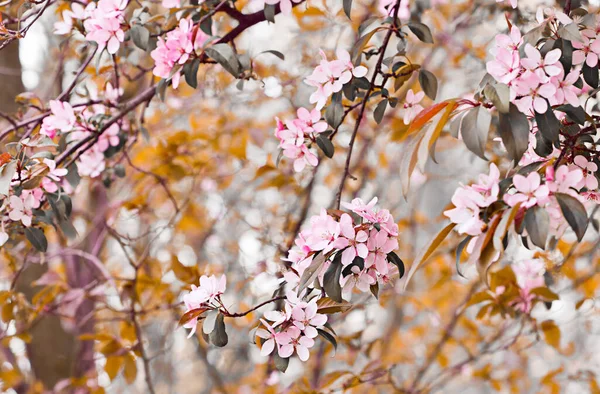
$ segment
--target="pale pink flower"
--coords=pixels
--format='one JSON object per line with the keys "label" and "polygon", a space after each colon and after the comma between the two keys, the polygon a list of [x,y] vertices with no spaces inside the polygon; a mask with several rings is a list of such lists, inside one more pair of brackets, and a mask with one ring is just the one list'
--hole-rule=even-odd
{"label": "pale pink flower", "polygon": [[75,113],[71,105],[67,102],[63,102],[56,100],[49,101],[51,114],[44,118],[40,132],[42,134],[52,138],[56,135],[57,131],[64,132],[69,132],[76,126],[76,118]]}
{"label": "pale pink flower", "polygon": [[483,200],[480,204],[480,207],[486,207],[497,201],[499,193],[499,179],[500,175],[499,170],[494,163],[490,163],[490,170],[489,175],[481,174],[479,176],[479,183],[471,185],[471,188],[479,193],[483,195]]}
{"label": "pale pink flower", "polygon": [[181,0],[162,0],[162,6],[168,9],[173,8],[177,8],[181,7]]}
{"label": "pale pink flower", "polygon": [[365,259],[368,254],[368,249],[365,243],[367,241],[368,237],[367,233],[362,230],[356,231],[353,225],[351,216],[345,213],[340,217],[340,224],[341,236],[336,240],[334,244],[337,249],[341,249],[345,248],[342,253],[341,263],[344,266],[350,265],[357,256]]}
{"label": "pale pink flower", "polygon": [[61,181],[61,177],[63,177],[68,174],[68,170],[64,168],[56,168],[56,164],[54,160],[48,159],[43,159],[43,163],[48,167],[49,171],[46,175],[42,180],[41,185],[43,189],[50,193],[55,193],[58,189],[58,185]]}
{"label": "pale pink flower", "polygon": [[520,60],[518,51],[513,51],[502,47],[496,48],[495,55],[495,59],[487,62],[486,65],[487,72],[495,78],[498,82],[505,83],[509,83],[517,77],[521,71]]}
{"label": "pale pink flower", "polygon": [[306,108],[301,107],[297,111],[298,120],[301,122],[304,132],[311,133],[321,133],[325,131],[328,127],[326,122],[321,120],[321,112],[316,108],[309,112]]}
{"label": "pale pink flower", "polygon": [[572,70],[565,78],[562,72],[557,76],[551,77],[551,82],[556,88],[556,93],[549,99],[552,106],[553,105],[560,105],[566,103],[570,104],[576,107],[580,106],[578,95],[580,89],[573,85],[578,81],[580,73],[576,70]]}
{"label": "pale pink flower", "polygon": [[552,166],[547,167],[546,172],[546,183],[551,193],[564,193],[569,194],[575,197],[579,195],[572,189],[578,189],[583,186],[583,182],[585,182],[583,171],[579,167],[570,168],[566,165],[561,165],[555,172]]}
{"label": "pale pink flower", "polygon": [[521,203],[521,208],[529,208],[537,204],[542,205],[548,202],[549,190],[547,185],[541,185],[541,178],[538,172],[532,172],[526,177],[517,173],[513,178],[513,183],[517,192],[514,194],[504,194],[504,201],[510,206],[514,206],[519,203]]}
{"label": "pale pink flower", "polygon": [[96,8],[90,10],[91,18],[84,20],[84,26],[87,32],[86,37],[87,41],[95,41],[99,46],[100,50],[107,49],[110,54],[115,54],[120,47],[120,43],[124,41],[125,34],[121,27],[124,20],[123,12],[127,6],[128,0],[100,0],[97,4]]}
{"label": "pale pink flower", "polygon": [[395,238],[390,238],[386,232],[382,231],[377,231],[376,229],[372,229],[367,242],[367,248],[369,249],[369,253],[365,261],[366,268],[374,266],[380,274],[387,274],[388,269],[387,254],[398,248],[398,240]]}
{"label": "pale pink flower", "polygon": [[522,42],[521,34],[519,29],[514,25],[513,25],[510,31],[509,35],[501,34],[496,35],[495,39],[497,47],[502,48],[514,52],[518,52],[520,46]]}
{"label": "pale pink flower", "polygon": [[518,0],[496,0],[497,4],[498,3],[506,1],[509,1],[510,4],[513,9],[516,9],[518,6]]}
{"label": "pale pink flower", "polygon": [[452,198],[452,202],[456,208],[444,211],[444,215],[448,217],[452,222],[457,224],[456,230],[461,234],[467,234],[473,236],[480,235],[485,224],[479,217],[480,212],[480,208],[485,202],[483,196],[479,193],[472,189],[464,188],[458,188],[455,192]]}
{"label": "pale pink flower", "polygon": [[543,260],[539,259],[528,259],[526,260],[522,260],[513,265],[513,270],[515,274],[519,287],[529,290],[538,287],[544,286],[544,278],[545,266]]}
{"label": "pale pink flower", "polygon": [[572,56],[572,60],[574,65],[578,65],[585,62],[588,66],[593,68],[597,66],[600,54],[600,40],[596,39],[591,44],[588,37],[582,36],[582,42],[577,41],[573,39],[572,44],[574,49]]}
{"label": "pale pink flower", "polygon": [[522,113],[529,115],[533,114],[533,111],[542,114],[546,112],[548,108],[548,103],[546,100],[554,96],[556,92],[556,88],[551,82],[542,83],[539,76],[535,73],[531,72],[521,76],[515,83],[516,92],[523,97],[515,101],[515,104]]}
{"label": "pale pink flower", "polygon": [[306,242],[312,250],[317,251],[323,250],[323,253],[327,253],[332,250],[334,246],[334,242],[338,237],[341,231],[340,224],[327,214],[326,210],[322,209],[319,216],[313,216],[311,219],[311,233],[307,238]]}
{"label": "pale pink flower", "polygon": [[295,172],[301,172],[305,168],[307,164],[314,167],[318,165],[318,159],[316,155],[312,152],[309,149],[306,145],[302,144],[300,146],[292,144],[285,144],[283,147],[283,155],[289,158],[294,159],[293,167]]}
{"label": "pale pink flower", "polygon": [[265,320],[261,319],[260,320],[262,324],[267,330],[260,328],[256,330],[256,335],[263,339],[267,339],[262,343],[261,352],[261,356],[267,356],[271,354],[277,345],[278,354],[280,351],[282,342],[287,345],[290,341],[289,333],[285,332],[277,332],[274,330],[274,326],[269,325]]}
{"label": "pale pink flower", "polygon": [[412,89],[409,89],[406,96],[405,102],[403,106],[404,110],[403,121],[406,125],[410,124],[415,117],[424,109],[419,103],[423,99],[425,94],[422,91],[415,94]]}
{"label": "pale pink flower", "polygon": [[365,203],[362,199],[358,198],[352,199],[351,203],[343,202],[342,201],[341,206],[352,211],[360,216],[365,219],[370,220],[374,217],[375,213],[373,209],[379,199],[377,197],[373,197],[369,202],[370,203]]}
{"label": "pale pink flower", "polygon": [[323,328],[323,326],[327,321],[327,315],[317,313],[318,307],[315,298],[303,307],[297,306],[293,308],[292,313],[293,324],[302,331],[304,335],[310,338],[314,338],[318,336],[318,332],[317,329]]}
{"label": "pale pink flower", "polygon": [[35,200],[32,194],[28,194],[27,196],[21,196],[21,197],[14,195],[10,196],[9,201],[10,207],[9,218],[13,221],[19,221],[26,227],[30,227],[32,223],[33,211]]}
{"label": "pale pink flower", "polygon": [[281,339],[281,346],[279,350],[279,356],[283,358],[289,358],[295,351],[301,361],[307,361],[309,357],[309,353],[308,349],[314,346],[314,340],[301,334],[301,330],[295,326],[291,326],[284,332],[288,335],[282,338]]}
{"label": "pale pink flower", "polygon": [[525,49],[525,53],[527,54],[527,58],[521,59],[521,65],[525,68],[537,74],[540,78],[542,82],[547,82],[547,76],[556,76],[563,72],[563,68],[559,60],[561,56],[561,49],[554,49],[546,53],[543,59],[538,49],[529,44],[526,44]]}
{"label": "pale pink flower", "polygon": [[595,175],[598,169],[597,164],[591,161],[588,161],[585,156],[580,155],[575,157],[574,164],[581,168],[583,173],[583,178],[578,184],[577,190],[585,186],[588,190],[596,190],[598,187],[598,181]]}
{"label": "pale pink flower", "polygon": [[70,4],[71,8],[63,11],[62,14],[62,21],[55,22],[54,27],[54,33],[58,35],[63,35],[71,33],[73,26],[73,20],[83,20],[86,16],[86,12],[84,8],[81,4],[74,2]]}
{"label": "pale pink flower", "polygon": [[353,288],[356,288],[363,292],[369,291],[371,285],[374,285],[377,281],[376,273],[374,269],[370,268],[366,268],[362,270],[357,266],[355,265],[351,267],[351,273],[348,275],[340,278],[340,284],[342,287],[342,291],[344,298],[348,298]]}

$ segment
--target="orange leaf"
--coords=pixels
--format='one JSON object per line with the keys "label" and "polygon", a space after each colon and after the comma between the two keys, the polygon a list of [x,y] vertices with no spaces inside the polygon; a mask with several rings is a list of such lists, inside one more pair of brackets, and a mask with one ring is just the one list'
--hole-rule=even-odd
{"label": "orange leaf", "polygon": [[410,134],[420,129],[432,118],[450,103],[446,101],[434,105],[421,111],[413,120],[410,125],[407,131],[407,134]]}
{"label": "orange leaf", "polygon": [[198,308],[187,311],[182,317],[181,317],[178,324],[181,326],[200,316],[203,313],[210,309],[208,308]]}

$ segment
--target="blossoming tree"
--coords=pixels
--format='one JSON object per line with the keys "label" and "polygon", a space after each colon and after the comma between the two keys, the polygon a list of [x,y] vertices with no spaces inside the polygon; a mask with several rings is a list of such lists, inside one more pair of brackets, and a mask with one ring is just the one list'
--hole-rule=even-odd
{"label": "blossoming tree", "polygon": [[600,284],[598,204],[600,200],[598,165],[600,18],[594,5],[568,0],[564,4],[441,0],[424,1],[184,0],[140,1],[117,0],[0,1],[0,50],[19,44],[24,57],[36,25],[50,25],[57,43],[47,61],[55,66],[57,94],[34,88],[13,98],[17,111],[0,109],[0,355],[0,388],[17,393],[188,392],[464,392],[468,386],[479,392],[599,392],[595,327],[598,322],[594,301]]}

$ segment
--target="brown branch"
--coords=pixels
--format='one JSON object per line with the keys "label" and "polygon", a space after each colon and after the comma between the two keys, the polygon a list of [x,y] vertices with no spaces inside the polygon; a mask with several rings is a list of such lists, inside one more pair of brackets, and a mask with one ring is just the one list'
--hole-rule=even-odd
{"label": "brown branch", "polygon": [[[349,175],[349,171],[353,148],[360,125],[365,112],[367,103],[375,87],[375,81],[380,74],[386,50],[392,35],[397,27],[397,17],[399,10],[400,0],[396,0],[394,7],[393,22],[387,32],[381,47],[379,48],[380,54],[373,75],[371,79],[369,88],[366,93],[361,105],[360,109],[349,144],[349,149],[345,164],[344,170],[335,199],[335,206],[338,210],[340,207],[341,199],[346,179]],[[384,78],[383,85],[384,85],[388,78]]]}

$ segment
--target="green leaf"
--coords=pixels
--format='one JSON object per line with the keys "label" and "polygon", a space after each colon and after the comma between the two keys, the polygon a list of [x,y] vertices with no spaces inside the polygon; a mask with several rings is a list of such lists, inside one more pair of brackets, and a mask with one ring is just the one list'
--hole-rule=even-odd
{"label": "green leaf", "polygon": [[134,24],[130,30],[130,35],[135,45],[139,48],[145,51],[148,49],[148,45],[150,37],[150,33],[148,29],[143,26],[138,24]]}
{"label": "green leaf", "polygon": [[558,30],[558,34],[560,37],[569,41],[577,41],[582,43],[583,39],[577,23],[574,22],[567,25],[561,26]]}
{"label": "green leaf", "polygon": [[305,270],[301,278],[300,279],[297,291],[297,294],[299,294],[310,285],[312,284],[317,277],[325,261],[325,257],[323,253],[320,253],[314,257],[311,263]]}
{"label": "green leaf", "polygon": [[205,49],[205,53],[211,58],[220,64],[227,71],[235,77],[239,77],[240,71],[240,64],[236,54],[232,47],[224,43],[219,43]]}
{"label": "green leaf", "polygon": [[586,83],[593,88],[598,88],[599,84],[599,78],[598,67],[591,67],[586,64],[588,63],[584,63],[582,71],[583,77]]}
{"label": "green leaf", "polygon": [[377,28],[370,31],[358,39],[350,51],[352,63],[356,66],[359,65],[361,55],[364,48],[372,37],[378,30]]}
{"label": "green leaf", "polygon": [[553,110],[552,110],[551,106],[548,106],[546,113],[542,114],[535,112],[535,118],[539,131],[543,134],[546,139],[552,143],[558,142],[560,131],[560,121],[556,117]]}
{"label": "green leaf", "polygon": [[351,19],[351,12],[352,4],[352,0],[343,0],[343,8],[344,12],[348,18],[349,19]]}
{"label": "green leaf", "polygon": [[278,51],[274,50],[265,50],[267,51],[260,52],[257,56],[257,57],[262,54],[271,54],[277,57],[282,60],[285,60],[285,58],[284,54]]}
{"label": "green leaf", "polygon": [[324,153],[328,158],[332,158],[334,154],[335,149],[330,139],[320,134],[316,137],[316,142],[318,146]]}
{"label": "green leaf", "polygon": [[217,316],[220,312],[216,309],[213,309],[206,313],[204,321],[203,320],[203,325],[202,330],[204,334],[210,334],[215,328],[216,324]]}
{"label": "green leaf", "polygon": [[200,63],[200,59],[196,57],[193,61],[186,64],[183,69],[184,74],[185,78],[187,84],[194,89],[196,89],[198,84],[197,80],[197,76],[198,70]]}
{"label": "green leaf", "polygon": [[583,125],[586,121],[586,113],[581,106],[577,107],[570,105],[562,105],[555,108],[557,110],[566,113],[570,119],[581,125]]}
{"label": "green leaf", "polygon": [[578,240],[581,241],[586,231],[588,224],[588,217],[585,208],[581,202],[575,198],[567,194],[561,193],[555,193],[554,195],[558,202],[564,217],[577,236]]}
{"label": "green leaf", "polygon": [[372,294],[373,294],[376,299],[380,299],[378,298],[379,290],[379,283],[377,282],[375,282],[375,284],[370,285],[370,290]]}
{"label": "green leaf", "polygon": [[78,173],[78,171],[75,162],[68,167],[67,168],[68,172],[65,177],[73,189],[77,188],[81,179]]}
{"label": "green leaf", "polygon": [[274,360],[274,364],[277,370],[283,373],[285,373],[288,367],[289,363],[289,358],[281,358],[278,354],[277,350],[274,354],[273,358]]}
{"label": "green leaf", "polygon": [[469,235],[458,244],[456,251],[456,268],[457,272],[461,277],[465,278],[465,276],[461,273],[460,268],[460,261],[462,253],[464,249],[473,237]]}
{"label": "green leaf", "polygon": [[344,113],[344,109],[342,105],[342,96],[341,92],[337,92],[332,96],[332,100],[330,104],[327,108],[325,114],[325,119],[330,126],[335,129],[340,125],[343,119]]}
{"label": "green leaf", "polygon": [[207,34],[207,35],[212,36],[212,25],[213,23],[212,16],[203,16],[201,22],[199,26],[201,31],[202,31]]}
{"label": "green leaf", "polygon": [[317,329],[319,335],[321,336],[333,345],[335,351],[337,351],[337,342],[334,336],[328,332],[324,330],[320,329]]}
{"label": "green leaf", "polygon": [[46,252],[48,244],[45,236],[43,230],[37,228],[31,227],[25,228],[25,234],[30,243],[40,252]]}
{"label": "green leaf", "polygon": [[17,161],[10,161],[0,168],[0,195],[8,196],[11,182],[13,177],[16,172],[17,166]]}
{"label": "green leaf", "polygon": [[265,18],[268,21],[272,23],[275,23],[275,13],[276,9],[275,5],[269,4],[265,4],[264,12]]}
{"label": "green leaf", "polygon": [[329,267],[324,276],[323,281],[324,289],[327,295],[333,300],[339,303],[343,302],[342,295],[342,289],[340,283],[340,278],[342,271],[343,267],[341,263],[341,252],[338,252],[335,257],[333,263]]}
{"label": "green leaf", "polygon": [[167,84],[167,80],[165,79],[161,79],[157,85],[156,90],[157,93],[161,101],[164,102],[166,93]]}
{"label": "green leaf", "polygon": [[409,21],[408,24],[409,29],[415,34],[419,40],[425,43],[433,44],[434,43],[432,34],[428,26],[420,22],[413,21]]}
{"label": "green leaf", "polygon": [[530,127],[527,117],[523,114],[511,103],[509,113],[505,114],[500,113],[499,120],[500,118],[498,130],[501,138],[510,158],[517,164],[528,147]]}
{"label": "green leaf", "polygon": [[483,93],[486,98],[492,102],[492,103],[500,113],[508,113],[510,108],[510,90],[508,86],[500,83],[496,83],[495,85],[487,84],[483,90]]}
{"label": "green leaf", "polygon": [[384,99],[379,102],[374,111],[374,119],[378,125],[379,124],[380,124],[382,120],[388,103],[388,99]]}
{"label": "green leaf", "polygon": [[542,249],[545,249],[549,228],[549,224],[550,220],[549,215],[545,209],[537,205],[528,209],[525,216],[525,226],[532,243]]}
{"label": "green leaf", "polygon": [[467,112],[462,121],[461,126],[461,136],[467,148],[481,158],[487,160],[485,153],[485,149],[487,142],[491,121],[491,115],[489,111],[482,106],[478,106],[473,108]]}
{"label": "green leaf", "polygon": [[538,156],[542,157],[546,157],[553,152],[553,146],[551,141],[547,139],[545,135],[541,132],[537,132],[535,136],[536,140],[536,145],[534,151]]}
{"label": "green leaf", "polygon": [[434,74],[428,71],[421,68],[419,71],[418,78],[421,87],[427,96],[433,100],[436,98],[438,89],[438,83],[437,79]]}
{"label": "green leaf", "polygon": [[392,252],[388,253],[387,258],[388,261],[393,264],[398,268],[399,275],[399,279],[403,277],[405,273],[405,267],[404,263],[396,253],[392,251]]}
{"label": "green leaf", "polygon": [[228,341],[228,336],[226,331],[226,327],[224,321],[224,316],[221,312],[217,316],[215,326],[213,331],[209,334],[209,338],[211,343],[218,347],[223,347],[227,345]]}

